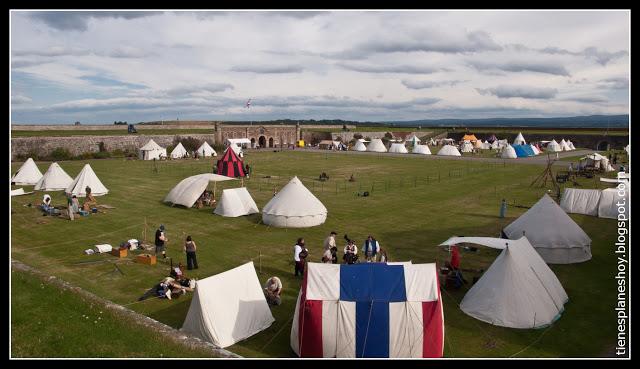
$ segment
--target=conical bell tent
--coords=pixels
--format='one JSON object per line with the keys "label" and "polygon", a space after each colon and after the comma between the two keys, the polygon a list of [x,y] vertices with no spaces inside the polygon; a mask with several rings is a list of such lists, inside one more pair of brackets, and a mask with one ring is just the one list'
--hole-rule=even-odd
{"label": "conical bell tent", "polygon": [[32,158],[28,158],[25,162],[11,179],[11,183],[18,185],[35,185],[43,176]]}
{"label": "conical bell tent", "polygon": [[40,180],[36,184],[34,188],[36,190],[47,191],[64,190],[73,182],[73,178],[72,178],[59,166],[57,162],[53,162],[50,166],[46,172]]}
{"label": "conical bell tent", "polygon": [[324,223],[328,213],[326,208],[302,183],[296,176],[291,181],[278,192],[263,208],[263,222],[268,225],[276,227],[289,228],[301,228],[317,226]]}
{"label": "conical bell tent", "polygon": [[65,192],[70,195],[75,195],[78,197],[86,197],[86,188],[89,187],[93,196],[99,196],[106,195],[109,191],[102,183],[97,176],[89,164],[86,164],[70,185],[66,188]]}

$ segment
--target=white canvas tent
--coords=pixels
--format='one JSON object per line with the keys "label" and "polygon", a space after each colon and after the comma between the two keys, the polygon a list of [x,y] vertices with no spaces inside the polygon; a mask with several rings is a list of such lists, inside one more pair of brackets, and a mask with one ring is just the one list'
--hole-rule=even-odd
{"label": "white canvas tent", "polygon": [[458,150],[455,146],[451,145],[445,145],[438,151],[437,155],[442,156],[461,156],[460,152]]}
{"label": "white canvas tent", "polygon": [[588,166],[592,166],[596,169],[600,169],[606,172],[616,171],[611,165],[608,158],[598,153],[593,153],[579,159],[579,164],[583,167]]}
{"label": "white canvas tent", "polygon": [[139,149],[139,158],[142,160],[150,160],[159,159],[167,156],[166,149],[160,146],[151,138],[144,146]]}
{"label": "white canvas tent", "polygon": [[563,139],[562,139],[559,144],[560,147],[562,151],[571,151],[571,149],[568,145],[566,141]]}
{"label": "white canvas tent", "polygon": [[256,204],[245,187],[241,187],[239,188],[223,190],[222,196],[213,213],[226,217],[236,217],[258,213],[259,210]]}
{"label": "white canvas tent", "polygon": [[415,145],[412,151],[412,153],[416,154],[431,155],[431,152],[428,146],[426,145]]}
{"label": "white canvas tent", "polygon": [[[204,157],[208,157],[217,156],[217,154],[213,148],[205,141],[198,149],[197,152],[199,156]],[[230,146],[236,146],[237,148],[237,145],[233,144]]]}
{"label": "white canvas tent", "polygon": [[517,155],[514,148],[510,145],[508,145],[502,150],[501,157],[501,158],[508,159],[516,159],[517,157]]}
{"label": "white canvas tent", "polygon": [[490,144],[490,148],[493,149],[498,149],[500,146],[498,140],[495,141]]}
{"label": "white canvas tent", "polygon": [[482,140],[477,140],[473,143],[473,147],[477,149],[483,149],[484,147]]}
{"label": "white canvas tent", "polygon": [[15,196],[26,195],[34,193],[34,192],[35,191],[25,192],[23,188],[17,188],[19,189],[11,190],[10,192],[10,196]]}
{"label": "white canvas tent", "polygon": [[383,143],[381,139],[376,138],[371,140],[371,141],[367,147],[367,151],[374,152],[387,152],[387,150]]}
{"label": "white canvas tent", "polygon": [[500,140],[494,141],[498,143],[498,148],[503,148],[509,146],[508,140],[506,139],[502,139],[504,140]]}
{"label": "white canvas tent", "polygon": [[[463,153],[473,152],[473,146],[470,142],[466,141],[461,145],[460,150]],[[478,142],[477,140],[476,142]]]}
{"label": "white canvas tent", "polygon": [[252,336],[257,333],[269,327],[275,320],[266,301],[252,261],[233,269],[197,281],[191,304],[181,330],[222,348],[227,347]]}
{"label": "white canvas tent", "polygon": [[569,140],[567,140],[567,144],[571,151],[572,150],[576,150],[576,149],[573,143]]}
{"label": "white canvas tent", "polygon": [[546,147],[546,151],[551,152],[558,152],[562,151],[562,147],[553,139]]}
{"label": "white canvas tent", "polygon": [[465,243],[476,244],[503,250],[489,268],[471,288],[464,297],[460,305],[462,311],[475,318],[490,324],[507,327],[525,329],[545,327],[559,318],[564,309],[564,304],[568,301],[568,297],[563,287],[553,272],[531,245],[525,236],[515,240],[484,237],[452,237],[441,245],[451,245]]}
{"label": "white canvas tent", "polygon": [[186,149],[184,147],[180,141],[177,146],[173,149],[170,155],[171,158],[173,159],[177,159],[184,158],[187,153]]}
{"label": "white canvas tent", "polygon": [[574,213],[594,216],[598,216],[598,207],[601,194],[601,190],[589,189],[585,189],[565,188],[564,192],[562,196],[560,205],[563,210],[568,213]]}
{"label": "white canvas tent", "polygon": [[389,149],[389,152],[392,153],[408,153],[408,151],[403,143],[393,143]]}
{"label": "white canvas tent", "polygon": [[86,197],[86,187],[90,187],[93,196],[99,196],[106,195],[109,191],[102,183],[97,176],[89,164],[85,164],[81,172],[76,177],[70,185],[66,188],[65,193],[79,197]]}
{"label": "white canvas tent", "polygon": [[209,184],[209,182],[213,182],[233,180],[236,179],[211,173],[202,174],[196,175],[184,179],[175,186],[164,199],[164,202],[169,202],[175,205],[181,205],[189,208],[193,206],[205,190]]}
{"label": "white canvas tent", "polygon": [[515,239],[525,236],[547,264],[566,264],[583,262],[591,259],[591,240],[588,236],[565,212],[552,198],[545,194],[538,202],[513,222],[503,229],[508,238]]}
{"label": "white canvas tent", "polygon": [[[624,214],[625,218],[629,220],[628,211],[630,202],[629,201],[629,195],[630,189],[629,182],[625,182],[624,188],[611,188],[602,190],[598,207],[598,217],[603,218],[618,219],[619,214]],[[618,206],[617,203],[624,204],[626,206]]]}
{"label": "white canvas tent", "polygon": [[367,147],[364,145],[363,141],[357,140],[353,148],[354,151],[367,151]]}
{"label": "white canvas tent", "polygon": [[302,183],[296,176],[291,181],[280,190],[264,207],[262,212],[263,216],[263,222],[267,225],[276,227],[291,228],[302,228],[316,226],[324,223],[328,213],[326,208]]}
{"label": "white canvas tent", "polygon": [[411,144],[413,146],[418,145],[421,141],[414,133],[413,135],[406,139],[406,142]]}
{"label": "white canvas tent", "polygon": [[519,132],[517,136],[514,140],[513,144],[515,145],[526,144],[526,142],[521,132]]}
{"label": "white canvas tent", "polygon": [[43,175],[40,171],[32,158],[28,158],[16,173],[11,179],[11,183],[18,185],[34,185],[41,179]]}
{"label": "white canvas tent", "polygon": [[39,181],[35,185],[34,190],[49,191],[60,190],[64,190],[73,182],[73,178],[72,178],[59,166],[57,162],[55,162],[50,165],[48,169]]}
{"label": "white canvas tent", "polygon": [[491,142],[490,144],[488,141],[483,141],[481,145],[483,150],[488,150],[492,148]]}

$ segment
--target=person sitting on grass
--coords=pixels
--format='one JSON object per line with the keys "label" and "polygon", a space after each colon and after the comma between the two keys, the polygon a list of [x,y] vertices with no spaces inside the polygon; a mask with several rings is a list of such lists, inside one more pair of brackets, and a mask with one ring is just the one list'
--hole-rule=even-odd
{"label": "person sitting on grass", "polygon": [[91,192],[91,189],[88,185],[85,189],[86,195],[85,200],[82,206],[84,211],[88,212],[93,208],[97,206],[97,202],[95,198]]}
{"label": "person sitting on grass", "polygon": [[282,282],[278,277],[274,276],[269,278],[266,283],[264,289],[265,297],[270,307],[271,306],[277,306],[281,304]]}
{"label": "person sitting on grass", "polygon": [[170,300],[174,297],[178,297],[194,290],[191,286],[187,287],[178,282],[172,277],[165,277],[159,284],[156,289],[156,293],[159,298],[166,298]]}

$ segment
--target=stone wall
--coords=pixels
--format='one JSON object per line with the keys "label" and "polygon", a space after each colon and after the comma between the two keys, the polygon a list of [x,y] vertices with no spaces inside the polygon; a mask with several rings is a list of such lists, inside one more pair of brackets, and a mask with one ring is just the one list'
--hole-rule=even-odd
{"label": "stone wall", "polygon": [[[357,134],[361,135],[364,139],[365,137],[374,138],[378,138],[382,139],[388,131],[365,132],[354,131],[350,131],[344,132],[331,132],[331,139],[335,139],[339,137],[342,139],[342,142],[348,142],[352,140],[354,135]],[[415,134],[418,138],[425,136],[430,135],[434,132],[430,131],[414,131],[410,132],[404,131],[399,131],[389,131],[394,137],[400,132],[405,133],[404,137],[397,137],[401,139],[410,137]]]}
{"label": "stone wall", "polygon": [[[563,139],[571,141],[576,148],[584,148],[596,150],[622,149],[629,144],[629,135],[615,135],[617,136],[609,135],[605,136],[600,134],[596,135],[580,134],[573,134],[560,132],[556,135],[550,134],[529,134],[522,132],[526,142],[549,141],[553,139],[559,142]],[[497,134],[498,139],[507,139],[511,144],[518,134]],[[452,138],[457,141],[462,139],[465,133],[460,132],[446,134],[448,138]],[[487,139],[492,134],[475,133],[476,138],[483,140]]]}
{"label": "stone wall", "polygon": [[78,155],[89,152],[99,152],[101,143],[105,150],[110,152],[119,149],[125,151],[136,151],[151,139],[152,139],[159,145],[165,148],[172,145],[176,136],[185,137],[191,137],[200,140],[205,140],[211,144],[215,143],[215,138],[214,134],[183,134],[181,135],[143,135],[109,136],[83,136],[61,137],[20,137],[11,139],[11,152],[12,160],[15,160],[17,155],[26,155],[34,151],[44,156],[50,154],[55,148],[66,148],[73,155]]}

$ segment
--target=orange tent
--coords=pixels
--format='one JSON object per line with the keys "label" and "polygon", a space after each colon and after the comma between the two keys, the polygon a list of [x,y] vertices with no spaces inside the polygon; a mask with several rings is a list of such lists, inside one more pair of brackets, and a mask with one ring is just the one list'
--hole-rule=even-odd
{"label": "orange tent", "polygon": [[475,135],[473,134],[465,134],[463,138],[461,139],[464,141],[477,141],[477,139]]}

